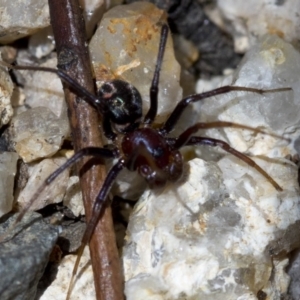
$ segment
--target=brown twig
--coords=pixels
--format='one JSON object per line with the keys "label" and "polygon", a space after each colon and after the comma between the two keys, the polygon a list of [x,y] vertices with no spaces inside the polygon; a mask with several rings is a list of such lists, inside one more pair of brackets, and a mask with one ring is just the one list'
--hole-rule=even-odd
{"label": "brown twig", "polygon": [[[85,30],[84,23],[80,8],[77,0],[49,0],[50,14],[56,45],[58,57],[58,66],[75,79],[90,92],[94,93],[94,87],[90,65],[89,55],[85,35]],[[96,289],[97,300],[118,300],[123,299],[123,282],[120,263],[116,246],[110,207],[107,206],[102,217],[97,226],[89,245],[90,249]],[[67,102],[74,146],[76,151],[87,146],[102,146],[99,130],[99,117],[96,111],[82,99],[78,97],[69,90],[67,86],[64,86],[65,96]],[[93,202],[99,191],[102,182],[105,176],[105,172],[102,166],[95,165],[82,175],[80,180],[84,201],[87,220],[91,217]],[[82,168],[84,161],[77,166],[79,171]]]}

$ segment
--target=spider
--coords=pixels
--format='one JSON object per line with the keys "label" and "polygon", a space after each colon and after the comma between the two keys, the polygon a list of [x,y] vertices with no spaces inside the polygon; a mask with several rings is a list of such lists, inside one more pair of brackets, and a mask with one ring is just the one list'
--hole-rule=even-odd
{"label": "spider", "polygon": [[[157,129],[152,126],[157,114],[158,92],[159,79],[168,33],[168,26],[164,24],[161,29],[161,35],[156,65],[150,91],[150,108],[143,118],[142,113],[142,99],[138,90],[130,83],[117,79],[106,82],[99,88],[97,96],[90,93],[63,71],[49,68],[22,66],[7,66],[14,69],[36,70],[55,73],[80,96],[93,105],[103,117],[103,133],[111,141],[113,146],[104,148],[90,147],[79,150],[75,155],[48,177],[44,183],[35,193],[24,210],[19,215],[16,222],[19,222],[44,188],[49,185],[66,169],[85,156],[98,156],[105,159],[117,159],[116,163],[109,171],[94,204],[92,217],[88,224],[81,242],[81,247],[74,268],[72,281],[77,271],[83,250],[90,240],[96,225],[100,218],[105,201],[116,178],[122,169],[126,168],[130,171],[137,171],[145,180],[151,188],[163,188],[167,182],[176,182],[182,177],[184,160],[179,150],[183,147],[189,145],[206,145],[214,147],[219,146],[224,150],[239,158],[255,169],[267,179],[277,191],[283,191],[278,183],[250,158],[234,149],[224,141],[207,137],[193,136],[198,130],[219,127],[233,127],[251,130],[256,132],[265,133],[264,131],[231,122],[222,122],[198,123],[188,128],[176,138],[167,137],[169,133],[174,129],[180,116],[188,105],[202,100],[206,98],[234,91],[252,92],[262,94],[270,92],[280,92],[292,90],[289,88],[282,88],[267,90],[236,86],[224,86],[208,92],[188,96],[179,102],[164,124]],[[71,295],[70,284],[67,299]]]}

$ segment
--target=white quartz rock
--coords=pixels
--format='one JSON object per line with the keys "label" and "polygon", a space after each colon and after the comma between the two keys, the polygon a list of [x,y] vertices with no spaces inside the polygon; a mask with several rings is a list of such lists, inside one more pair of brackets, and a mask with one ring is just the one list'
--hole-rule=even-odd
{"label": "white quartz rock", "polygon": [[13,93],[13,84],[6,68],[4,67],[0,67],[0,117],[1,115],[0,122],[0,127],[1,127],[9,122],[13,114],[13,108],[12,110],[11,100],[10,100]]}
{"label": "white quartz rock", "polygon": [[48,55],[54,50],[55,46],[54,38],[52,29],[51,25],[40,30],[29,38],[29,42],[28,47],[30,54],[39,59],[47,55]]}
{"label": "white quartz rock", "polygon": [[[276,36],[266,36],[261,39],[260,43],[253,47],[245,56],[238,68],[231,77],[226,77],[220,86],[228,84],[264,89],[271,89],[285,87],[290,87],[293,91],[277,92],[262,95],[248,92],[233,92],[220,96],[207,99],[195,106],[200,112],[199,117],[199,121],[228,121],[249,126],[263,130],[269,133],[275,134],[296,140],[299,136],[300,120],[300,83],[298,74],[300,73],[300,55],[292,46]],[[250,153],[254,155],[262,155],[270,157],[284,157],[289,154],[295,154],[295,150],[285,141],[278,138],[259,134],[245,130],[230,128],[207,130],[204,135],[221,139],[229,142],[231,146],[240,151]],[[197,90],[197,92],[202,92],[202,90]]]}
{"label": "white quartz rock", "polygon": [[[0,43],[10,43],[25,36],[34,34],[41,29],[49,26],[50,24],[49,8],[48,1],[44,0],[16,0],[12,1],[6,0],[2,0],[1,4],[0,25],[1,23],[0,34]],[[105,4],[103,0],[81,0],[80,2],[81,6],[85,9],[84,13],[87,24],[87,30],[90,35],[94,28],[94,27],[101,17],[105,8]],[[44,43],[42,38],[39,43],[37,38],[35,45],[37,46],[37,50],[31,49],[34,52],[39,55],[45,50],[41,48]]]}
{"label": "white quartz rock", "polygon": [[[102,80],[118,78],[129,82],[139,90],[143,100],[143,112],[145,113],[149,107],[149,91],[156,63],[160,36],[160,28],[156,23],[166,22],[166,16],[164,12],[158,9],[152,3],[139,2],[124,6],[118,6],[105,13],[97,30],[90,43],[90,49],[91,57],[95,71],[96,80],[98,80],[100,85],[104,82]],[[170,111],[182,97],[182,91],[179,85],[180,71],[180,67],[174,57],[173,44],[169,36],[167,43],[162,69],[160,75],[158,110],[157,122],[164,120],[166,116]]]}
{"label": "white quartz rock", "polygon": [[8,0],[1,0],[1,7],[0,22],[1,26],[0,33],[0,43],[9,43],[14,41],[27,35],[33,34],[35,32],[39,29],[48,26],[50,23],[48,4],[47,0],[16,0],[12,1]]}
{"label": "white quartz rock", "polygon": [[[274,235],[278,230],[286,228],[300,219],[299,199],[295,167],[288,165],[265,162],[262,166],[284,187],[282,194],[259,176],[257,183],[250,177],[254,171],[249,173],[249,166],[237,163],[227,164],[228,172],[221,172],[216,164],[195,159],[187,163],[183,183],[169,185],[163,190],[159,192],[146,191],[136,206],[130,220],[123,255],[123,262],[126,282],[125,291],[128,300],[139,299],[139,295],[147,295],[146,299],[177,299],[181,297],[188,299],[257,299],[253,296],[261,290],[269,287],[272,269],[271,257],[266,251],[268,244],[274,240]],[[280,288],[275,285],[272,290]],[[277,172],[271,172],[278,168]],[[239,184],[234,185],[238,180]]]}
{"label": "white quartz rock", "polygon": [[68,207],[72,211],[75,216],[83,215],[85,214],[83,202],[82,197],[82,193],[80,187],[79,181],[79,177],[77,176],[71,176],[69,179],[67,187],[66,193],[63,200],[64,205]]}
{"label": "white quartz rock", "polygon": [[125,169],[120,172],[114,185],[113,184],[112,193],[115,195],[120,195],[122,198],[132,200],[134,201],[138,199],[142,194],[147,186],[147,184],[143,178],[136,172],[132,172],[127,170],[128,169]]}
{"label": "white quartz rock", "polygon": [[[83,299],[88,300],[95,300],[96,298],[94,286],[93,275],[89,252],[89,248],[85,247],[79,266],[77,273],[78,274],[75,278],[75,285],[72,290],[71,299],[74,300],[79,300]],[[68,255],[63,258],[55,276],[55,279],[52,283],[46,290],[40,298],[40,300],[65,300],[68,287],[72,276],[72,272],[75,262],[77,255]]]}
{"label": "white quartz rock", "polygon": [[[39,188],[44,184],[46,179],[50,175],[55,171],[67,160],[63,157],[58,157],[56,158],[51,158],[42,160],[41,162],[30,165],[28,170],[29,174],[29,178],[27,183],[23,190],[20,193],[17,199],[17,201],[21,209],[25,207],[32,198]],[[61,202],[65,194],[67,187],[69,175],[69,170],[65,170],[53,183],[48,186],[38,195],[30,209],[33,210],[38,210],[50,204],[55,203]]]}
{"label": "white quartz rock", "polygon": [[14,180],[16,173],[17,161],[19,157],[16,153],[12,152],[4,152],[0,154],[0,193],[1,197],[0,202],[0,216],[5,214],[12,210],[14,198],[13,196],[14,184]]}
{"label": "white quartz rock", "polygon": [[109,4],[109,2],[102,0],[79,0],[79,2],[83,10],[83,15],[85,20],[86,30],[87,35],[88,39],[93,35],[95,28],[97,24],[101,19],[106,9]]}
{"label": "white quartz rock", "polygon": [[[265,291],[268,296],[268,299],[282,299],[282,295],[286,295],[286,293],[290,283],[290,278],[286,271],[289,262],[289,258],[284,258],[286,259],[278,260],[274,259],[273,262],[273,269],[274,277],[272,281],[273,281]],[[298,299],[296,298],[291,298],[294,299]]]}
{"label": "white quartz rock", "polygon": [[[24,81],[23,83],[24,87],[24,92],[26,96],[26,103],[30,108],[39,107],[48,107],[57,117],[61,117],[65,119],[66,125],[68,124],[66,104],[64,100],[64,95],[61,81],[59,77],[55,74],[47,72],[35,71],[21,71],[22,77]],[[40,67],[56,68],[57,64],[57,59],[58,58],[54,57],[47,60],[47,61],[40,65]],[[25,64],[20,61],[19,64]]]}
{"label": "white quartz rock", "polygon": [[12,139],[15,144],[15,149],[25,162],[30,162],[43,157],[48,157],[54,154],[59,150],[64,138],[68,135],[69,129],[69,125],[65,121],[58,118],[46,107],[37,107],[26,111],[14,117],[12,121],[11,133]]}
{"label": "white quartz rock", "polygon": [[231,29],[230,31],[233,35],[235,42],[235,49],[243,53],[247,48],[257,42],[257,38],[265,34],[275,34],[281,37],[288,42],[299,44],[300,24],[298,13],[300,6],[300,2],[297,0],[281,0],[277,1],[259,0],[252,0],[248,1],[238,0],[217,0],[218,6],[227,23],[230,23]]}

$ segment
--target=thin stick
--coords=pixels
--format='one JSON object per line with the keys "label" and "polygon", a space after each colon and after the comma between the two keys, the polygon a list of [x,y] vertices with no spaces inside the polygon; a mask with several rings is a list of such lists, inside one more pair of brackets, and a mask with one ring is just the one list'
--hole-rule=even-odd
{"label": "thin stick", "polygon": [[[85,35],[84,24],[79,5],[77,0],[49,0],[50,14],[56,45],[58,56],[58,67],[68,74],[78,82],[87,90],[92,93],[94,88],[90,67],[90,62]],[[89,245],[90,249],[96,289],[97,300],[118,300],[123,299],[123,282],[120,263],[116,245],[110,206],[107,206],[96,228]],[[73,140],[76,151],[89,146],[100,147],[102,146],[99,129],[99,117],[96,111],[85,101],[75,96],[65,84],[65,95],[69,110],[69,114],[72,131]],[[83,194],[86,215],[88,220],[90,220],[92,211],[93,203],[102,185],[105,174],[104,168],[100,168],[100,166],[93,166],[90,170],[82,175],[80,181]],[[78,164],[78,170],[80,170],[84,162]]]}

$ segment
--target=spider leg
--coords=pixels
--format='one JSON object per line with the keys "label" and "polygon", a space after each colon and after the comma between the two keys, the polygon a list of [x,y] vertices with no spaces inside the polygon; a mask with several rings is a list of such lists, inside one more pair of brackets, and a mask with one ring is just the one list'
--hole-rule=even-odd
{"label": "spider leg", "polygon": [[260,94],[289,91],[293,89],[289,88],[280,88],[267,90],[252,88],[236,86],[225,86],[206,92],[199,94],[190,95],[179,102],[167,120],[163,126],[159,131],[161,134],[165,135],[171,131],[172,131],[177,122],[184,110],[190,103],[194,103],[210,97],[234,91],[240,91],[256,93]]}
{"label": "spider leg", "polygon": [[117,176],[120,172],[125,166],[126,164],[125,160],[122,157],[111,169],[108,173],[101,189],[94,203],[93,207],[92,216],[90,220],[88,221],[86,230],[85,231],[81,243],[73,270],[71,279],[68,290],[66,299],[70,299],[71,294],[74,282],[75,275],[76,275],[81,257],[85,247],[89,242],[96,226],[103,212],[103,208],[109,192]]}
{"label": "spider leg", "polygon": [[158,92],[158,88],[160,71],[162,63],[168,35],[168,25],[164,24],[161,29],[161,36],[160,40],[158,56],[155,70],[150,90],[150,107],[144,119],[144,124],[151,124],[154,120],[156,116],[157,112]]}
{"label": "spider leg", "polygon": [[3,61],[0,61],[0,65],[6,66],[10,69],[21,70],[27,70],[38,71],[54,73],[55,74],[73,90],[78,97],[82,97],[84,99],[90,104],[96,108],[98,109],[101,114],[104,114],[107,109],[106,106],[105,102],[98,98],[94,95],[81,86],[77,81],[73,79],[67,74],[63,71],[62,70],[45,67],[26,66],[16,65],[11,65]]}
{"label": "spider leg", "polygon": [[274,186],[276,190],[280,191],[284,191],[283,190],[275,180],[269,175],[257,164],[250,158],[244,154],[238,151],[233,148],[227,143],[223,141],[217,139],[202,137],[191,137],[191,138],[187,144],[188,145],[200,145],[198,144],[213,146],[213,147],[218,146],[220,147],[227,152],[230,153],[235,156],[242,160],[250,166],[257,170],[260,174],[261,174]]}
{"label": "spider leg", "polygon": [[196,124],[188,128],[182,133],[180,135],[176,140],[175,145],[174,143],[174,148],[178,149],[185,145],[189,142],[190,139],[192,134],[196,133],[197,131],[201,129],[205,129],[222,127],[228,127],[244,129],[252,131],[258,133],[266,134],[274,137],[288,141],[290,141],[290,139],[282,137],[272,133],[268,133],[262,130],[248,126],[235,123],[231,122],[221,121],[217,121],[213,122],[206,122],[208,123],[202,122],[196,123]]}
{"label": "spider leg", "polygon": [[[269,175],[257,164],[250,158],[244,154],[238,151],[233,148],[227,143],[221,140],[206,137],[202,137],[192,136],[185,145],[206,145],[215,147],[218,146],[221,148],[225,151],[237,157],[242,160],[250,166],[255,169],[262,175],[273,185],[275,189],[279,191],[283,191],[283,190],[275,180]],[[167,140],[169,144],[174,145],[176,144],[176,139],[172,138],[168,138]]]}
{"label": "spider leg", "polygon": [[48,186],[65,170],[71,166],[83,157],[88,156],[100,157],[105,158],[114,158],[118,157],[118,150],[112,150],[104,148],[92,147],[88,147],[80,150],[69,159],[62,165],[53,173],[49,176],[33,195],[29,201],[26,206],[19,214],[15,222],[9,230],[4,236],[0,237],[0,242],[3,241],[7,234],[11,232],[15,228],[16,224],[20,222],[24,216],[28,211],[42,191]]}

